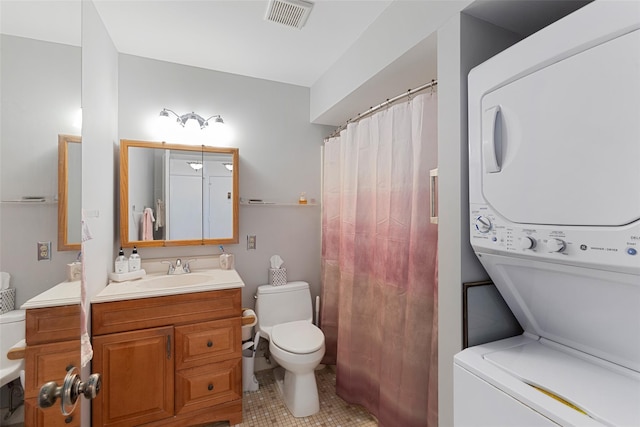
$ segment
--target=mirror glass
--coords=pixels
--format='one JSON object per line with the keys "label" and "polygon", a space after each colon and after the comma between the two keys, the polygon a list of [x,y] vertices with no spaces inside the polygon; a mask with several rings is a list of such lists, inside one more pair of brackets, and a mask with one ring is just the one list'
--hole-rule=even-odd
{"label": "mirror glass", "polygon": [[229,244],[238,242],[238,149],[173,144],[126,140],[122,140],[120,146],[120,208],[121,242],[123,247],[168,246],[214,244]]}
{"label": "mirror glass", "polygon": [[81,136],[59,135],[58,140],[58,251],[73,250],[80,250],[81,234],[81,192],[82,188],[81,181],[82,168],[81,161]]}

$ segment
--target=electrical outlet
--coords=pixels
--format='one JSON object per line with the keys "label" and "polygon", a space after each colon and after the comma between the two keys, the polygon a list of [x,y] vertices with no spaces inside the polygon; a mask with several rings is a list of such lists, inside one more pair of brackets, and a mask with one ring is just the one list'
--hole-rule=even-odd
{"label": "electrical outlet", "polygon": [[50,241],[48,242],[38,242],[37,244],[38,256],[38,261],[43,260],[50,260],[51,258],[51,243]]}
{"label": "electrical outlet", "polygon": [[255,250],[256,248],[256,235],[247,235],[247,250]]}

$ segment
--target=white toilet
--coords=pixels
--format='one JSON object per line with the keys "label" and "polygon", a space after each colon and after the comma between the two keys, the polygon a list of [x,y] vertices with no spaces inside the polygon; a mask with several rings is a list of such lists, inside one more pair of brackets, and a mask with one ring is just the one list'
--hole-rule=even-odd
{"label": "white toilet", "polygon": [[256,312],[258,320],[257,326],[261,336],[270,340],[269,349],[272,357],[281,366],[274,371],[277,383],[282,393],[286,406],[294,417],[305,417],[315,414],[320,409],[318,392],[314,370],[319,364],[325,352],[325,342],[323,332],[312,323],[313,311],[309,283],[298,281],[279,286],[265,285],[258,287],[256,298]]}
{"label": "white toilet", "polygon": [[13,347],[24,347],[25,333],[25,310],[12,310],[0,315],[0,363],[0,387],[5,385],[18,378],[24,369],[24,359],[14,360],[7,359],[7,352]]}

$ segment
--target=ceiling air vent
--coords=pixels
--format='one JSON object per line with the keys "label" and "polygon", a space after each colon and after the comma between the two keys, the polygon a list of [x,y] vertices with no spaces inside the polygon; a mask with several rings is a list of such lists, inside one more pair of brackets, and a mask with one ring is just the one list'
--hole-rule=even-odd
{"label": "ceiling air vent", "polygon": [[291,27],[298,28],[302,28],[304,25],[308,17],[313,6],[313,3],[301,0],[269,0],[267,11],[265,16],[265,20],[274,22]]}

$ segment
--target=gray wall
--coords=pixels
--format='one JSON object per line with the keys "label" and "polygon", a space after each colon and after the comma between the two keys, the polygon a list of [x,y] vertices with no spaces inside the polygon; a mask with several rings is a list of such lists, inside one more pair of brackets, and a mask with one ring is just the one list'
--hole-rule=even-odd
{"label": "gray wall", "polygon": [[[333,128],[309,123],[309,89],[302,87],[121,54],[119,58],[119,138],[180,143],[192,142],[240,148],[240,196],[286,203],[295,203],[301,191],[307,192],[307,199],[320,200],[321,171],[321,148],[323,139]],[[226,246],[224,250],[235,254],[236,268],[246,284],[243,294],[243,306],[254,307],[253,296],[258,285],[267,283],[270,256],[277,254],[284,258],[289,280],[305,280],[311,284],[314,296],[320,294],[320,208],[289,206],[242,206],[240,210],[240,244]],[[199,131],[195,136],[178,127],[167,129],[158,125],[157,116],[163,107],[181,114],[193,111],[204,117],[220,114],[234,136],[227,142],[202,137],[208,131]],[[217,246],[192,246],[194,247],[139,248],[142,258],[187,258],[220,253]],[[257,250],[246,250],[246,239],[249,234],[257,236]]]}
{"label": "gray wall", "polygon": [[[99,218],[89,218],[88,223],[96,236],[111,239],[108,249],[98,262],[100,271],[91,283],[106,284],[106,273],[112,268],[113,248],[119,244],[115,220],[119,205],[113,186],[118,176],[117,164],[110,165],[110,159],[117,158],[119,138],[163,140],[163,135],[147,125],[164,106],[184,113],[193,110],[203,115],[220,113],[236,135],[228,144],[240,148],[240,194],[244,197],[255,197],[283,202],[294,202],[303,190],[310,198],[320,199],[320,169],[322,140],[333,128],[308,123],[309,89],[124,55],[120,55],[120,134],[115,136],[104,136],[104,120],[119,110],[91,104],[97,99],[118,98],[117,76],[104,76],[105,54],[99,54],[93,62],[84,61],[85,73],[83,168],[83,209],[99,212]],[[46,195],[52,199],[57,192],[57,134],[63,133],[80,135],[80,129],[73,127],[76,112],[80,107],[81,48],[2,35],[2,144],[0,148],[2,201],[28,195]],[[240,212],[240,244],[225,248],[236,255],[236,265],[246,284],[244,304],[252,306],[256,286],[267,282],[268,258],[274,254],[281,254],[288,268],[290,280],[309,280],[316,296],[320,288],[320,207],[276,207],[242,206]],[[76,258],[77,252],[56,252],[57,204],[22,205],[2,203],[1,208],[0,270],[12,273],[12,285],[17,288],[17,306],[66,278],[65,265]],[[216,246],[140,250],[143,257],[173,257],[219,253]],[[52,241],[52,261],[37,261],[36,241]],[[246,234],[257,234],[257,250],[246,251]],[[83,55],[90,57],[97,48],[85,46]]]}
{"label": "gray wall", "polygon": [[[57,203],[52,201],[57,195],[57,156],[58,134],[80,135],[80,129],[74,125],[80,106],[80,48],[18,37],[2,35],[0,39],[1,85],[0,184],[0,199],[4,201],[27,196],[42,195],[50,199],[49,203],[28,204],[0,203],[0,270],[12,274],[12,287],[16,288],[16,306],[66,279],[65,265],[75,260],[78,252],[57,252]],[[52,259],[48,261],[37,261],[37,241],[52,241]]]}
{"label": "gray wall", "polygon": [[462,283],[484,280],[489,277],[476,258],[469,243],[468,172],[467,97],[467,74],[474,67],[517,41],[518,36],[500,28],[464,14],[459,14],[438,30],[438,90],[439,94],[438,131],[439,206],[438,253],[439,294],[438,298],[439,328],[438,348],[439,412],[439,424],[443,426],[453,426],[453,356],[462,349]]}

